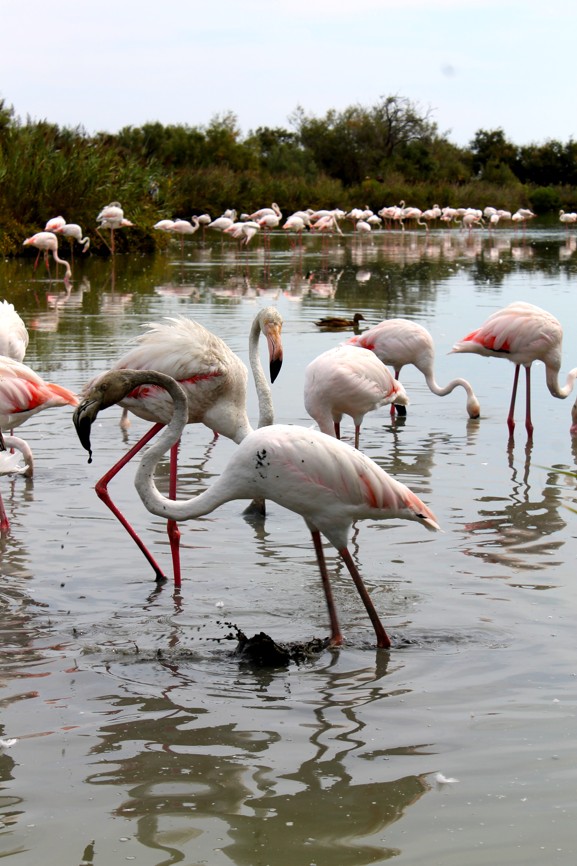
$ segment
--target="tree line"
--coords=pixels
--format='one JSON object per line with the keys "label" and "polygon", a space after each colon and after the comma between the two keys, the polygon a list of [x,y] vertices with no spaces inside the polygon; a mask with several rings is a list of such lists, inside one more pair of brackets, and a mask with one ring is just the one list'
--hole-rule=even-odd
{"label": "tree line", "polygon": [[103,204],[118,200],[137,228],[123,236],[122,243],[151,250],[157,241],[151,227],[161,217],[185,218],[208,211],[214,218],[230,206],[249,212],[276,200],[285,214],[301,208],[369,207],[375,211],[402,199],[422,209],[438,205],[505,208],[530,207],[539,215],[561,209],[574,210],[577,203],[577,142],[548,140],[542,143],[518,146],[509,140],[502,129],[478,130],[467,148],[454,145],[433,120],[430,111],[399,95],[380,98],[374,106],[355,105],[317,117],[298,107],[288,119],[288,127],[259,127],[243,136],[234,113],[216,114],[207,126],[165,125],[155,122],[138,127],[127,126],[116,133],[99,132],[90,136],[82,127],[62,128],[47,121],[23,120],[0,98],[0,255],[19,253],[24,237],[43,228],[47,219],[58,214],[90,231]]}

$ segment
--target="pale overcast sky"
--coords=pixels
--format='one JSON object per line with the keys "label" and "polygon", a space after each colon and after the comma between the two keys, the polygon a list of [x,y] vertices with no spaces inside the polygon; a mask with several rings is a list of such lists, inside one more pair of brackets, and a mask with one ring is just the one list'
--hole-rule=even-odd
{"label": "pale overcast sky", "polygon": [[234,112],[244,135],[260,126],[289,127],[289,117],[298,105],[317,116],[355,104],[371,107],[383,96],[402,95],[426,111],[453,143],[467,146],[477,130],[501,128],[514,144],[577,138],[576,0],[339,0],[153,0],[99,0],[95,3],[39,0],[0,0],[0,95],[21,119],[46,120],[62,126],[82,126],[90,133],[154,122],[205,126],[217,113]]}

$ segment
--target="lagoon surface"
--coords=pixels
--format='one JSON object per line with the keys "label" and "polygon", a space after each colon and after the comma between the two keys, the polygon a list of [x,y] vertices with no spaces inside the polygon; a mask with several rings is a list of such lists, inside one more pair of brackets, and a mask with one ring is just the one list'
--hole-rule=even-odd
{"label": "lagoon surface", "polygon": [[[414,523],[365,521],[354,525],[350,549],[394,644],[389,652],[375,649],[373,630],[345,568],[332,548],[325,548],[346,642],[300,663],[261,670],[235,656],[236,628],[249,636],[263,631],[280,643],[327,636],[327,615],[309,533],[300,517],[270,503],[264,524],[246,522],[239,501],[182,526],[183,587],[156,586],[149,565],[93,491],[95,482],[148,427],[136,418],[123,434],[117,407],[103,412],[93,430],[93,464],[78,444],[69,409],[46,410],[18,429],[36,453],[35,478],[0,478],[11,530],[0,539],[0,739],[0,857],[27,866],[206,864],[213,866],[362,866],[390,860],[409,866],[573,865],[577,857],[577,655],[575,650],[577,515],[577,444],[569,435],[572,398],[556,400],[546,391],[543,365],[533,366],[533,443],[528,445],[523,423],[524,379],[520,382],[515,440],[510,443],[506,423],[514,366],[502,360],[447,353],[452,345],[495,310],[517,299],[539,304],[559,318],[565,331],[562,376],[577,365],[577,259],[574,233],[535,226],[523,231],[380,231],[368,237],[305,238],[302,252],[274,234],[268,251],[257,238],[242,254],[228,239],[194,237],[150,257],[117,256],[115,262],[76,253],[71,286],[33,266],[33,256],[0,263],[0,296],[14,303],[31,332],[26,362],[44,377],[77,391],[120,358],[145,323],[178,314],[193,317],[225,339],[245,362],[250,323],[260,305],[276,304],[284,317],[284,366],[273,388],[277,422],[311,424],[302,402],[304,369],[317,354],[347,338],[347,333],[319,333],[313,322],[322,316],[364,314],[367,326],[389,317],[412,318],[430,329],[437,349],[436,374],[441,385],[459,375],[470,380],[481,403],[481,419],[468,420],[463,390],[436,398],[413,366],[400,376],[412,401],[405,419],[392,420],[388,407],[366,416],[360,437],[363,451],[408,485],[435,511],[444,533],[427,533]],[[190,497],[223,471],[235,445],[196,424],[183,434],[179,496]],[[133,469],[128,468],[110,485],[113,496],[170,574],[170,557],[164,522],[146,513],[132,486]],[[257,423],[256,397],[251,387],[249,415]],[[352,441],[352,421],[343,420],[343,436]],[[167,463],[162,464],[159,484],[167,490]]]}

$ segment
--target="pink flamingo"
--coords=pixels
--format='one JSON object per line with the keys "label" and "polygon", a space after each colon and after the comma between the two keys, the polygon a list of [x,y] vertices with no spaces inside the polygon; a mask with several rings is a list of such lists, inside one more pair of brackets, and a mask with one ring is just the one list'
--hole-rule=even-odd
{"label": "pink flamingo", "polygon": [[[0,458],[7,473],[16,471],[12,467],[16,464],[6,456],[1,456],[10,448],[17,448],[25,457],[28,475],[32,474],[32,459],[29,447],[18,438],[4,435],[2,431],[14,429],[39,412],[49,408],[70,405],[76,407],[79,399],[71,391],[58,385],[46,382],[28,366],[15,359],[5,356],[0,356]],[[5,532],[9,527],[3,506],[0,506],[0,529]]]}
{"label": "pink flamingo", "polygon": [[123,400],[133,390],[152,385],[167,388],[173,401],[174,411],[168,426],[141,459],[135,478],[136,489],[148,511],[173,521],[193,519],[209,513],[228,501],[264,497],[302,516],[311,533],[329,614],[332,646],[342,646],[343,638],[336,611],[321,539],[321,532],[337,550],[346,565],[373,625],[378,647],[389,648],[391,643],[348,549],[348,539],[351,526],[355,520],[405,519],[418,522],[429,530],[438,530],[439,526],[433,513],[409,488],[392,478],[374,462],[348,445],[318,431],[292,425],[273,425],[253,431],[244,438],[221,476],[204,492],[187,500],[175,501],[161,495],[154,484],[154,474],[159,458],[178,442],[188,420],[189,403],[182,387],[172,379],[153,371],[111,371],[106,377],[106,387],[90,393],[88,405],[79,407],[75,414],[77,429],[94,420],[98,411]]}
{"label": "pink flamingo", "polygon": [[304,401],[306,410],[317,423],[324,433],[340,439],[340,424],[344,414],[353,417],[355,428],[355,448],[359,448],[360,428],[365,414],[387,404],[394,403],[405,405],[409,402],[403,386],[393,378],[388,369],[370,351],[343,344],[327,351],[316,357],[305,369]]}
{"label": "pink flamingo", "polygon": [[[466,409],[470,418],[478,418],[480,414],[480,405],[470,383],[462,378],[455,378],[443,387],[436,382],[434,370],[435,347],[432,336],[423,326],[410,320],[399,318],[385,320],[376,325],[349,339],[347,344],[372,350],[382,363],[394,367],[395,379],[399,379],[403,366],[412,364],[422,373],[431,392],[439,396],[446,396],[456,388],[461,387],[466,391],[467,397]],[[397,411],[402,415],[406,412],[402,405]],[[391,413],[395,411],[392,404]]]}
{"label": "pink flamingo", "polygon": [[58,253],[58,241],[56,236],[53,232],[41,231],[24,240],[23,246],[30,245],[36,247],[39,251],[35,264],[36,269],[40,254],[44,252],[44,259],[49,275],[50,273],[48,258],[48,253],[52,252],[53,259],[56,263],[61,264],[65,267],[65,279],[70,279],[72,271],[69,262],[61,258]]}
{"label": "pink flamingo", "polygon": [[571,393],[577,373],[576,367],[567,374],[566,384],[562,387],[558,380],[562,354],[562,326],[553,315],[537,306],[525,302],[517,301],[493,313],[480,328],[475,329],[452,347],[452,352],[471,352],[487,357],[505,358],[515,364],[514,380],[507,422],[511,438],[515,427],[514,410],[520,367],[524,365],[526,373],[526,399],[525,422],[528,438],[532,438],[534,428],[531,417],[531,364],[538,359],[544,363],[548,390],[554,397],[564,399]]}
{"label": "pink flamingo", "polygon": [[[112,370],[137,369],[152,369],[178,378],[185,390],[189,404],[188,423],[203,423],[213,431],[239,443],[252,429],[246,411],[247,370],[244,364],[221,339],[193,320],[182,318],[169,318],[165,322],[149,324],[147,332],[137,338],[137,345],[118,361]],[[143,387],[125,394],[120,405],[155,425],[96,483],[96,493],[122,524],[151,565],[159,582],[166,579],[162,570],[131,525],[113,502],[108,491],[108,484],[118,473],[171,418],[173,409],[171,397],[163,388]],[[258,356],[259,334],[264,334],[268,343],[271,381],[275,380],[282,366],[281,316],[273,306],[260,310],[252,324],[249,341],[249,357],[259,401],[259,426],[271,424],[273,420],[272,396]],[[77,418],[86,419],[90,414],[90,407],[98,407],[98,390],[102,380],[107,381],[104,373],[88,385],[81,412],[75,418],[81,440],[90,451],[89,422],[78,427]],[[170,520],[167,528],[171,549],[175,585],[180,586],[181,580],[178,527]],[[176,493],[178,447],[175,443],[171,457],[170,494],[174,498]],[[263,503],[255,503],[255,507],[263,508]]]}
{"label": "pink flamingo", "polygon": [[[96,230],[113,256],[115,253],[115,238],[114,233],[116,229],[135,226],[132,222],[125,218],[123,210],[119,202],[112,202],[101,210],[96,219],[99,224]],[[100,229],[105,228],[110,231],[110,244],[103,238]]]}

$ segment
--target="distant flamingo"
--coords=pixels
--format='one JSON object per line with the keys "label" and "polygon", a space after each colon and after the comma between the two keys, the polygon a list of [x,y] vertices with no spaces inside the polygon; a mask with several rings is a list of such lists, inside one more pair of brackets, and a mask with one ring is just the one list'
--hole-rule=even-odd
{"label": "distant flamingo", "polygon": [[82,252],[86,253],[90,245],[90,239],[88,236],[84,236],[80,225],[72,223],[66,223],[62,226],[54,229],[54,234],[59,234],[69,239],[71,248],[71,257],[73,254],[73,242],[75,241],[82,245]]}
{"label": "distant flamingo", "polygon": [[241,443],[224,471],[206,491],[188,500],[174,501],[161,495],[154,482],[154,473],[160,457],[178,442],[189,416],[189,405],[183,389],[171,378],[149,371],[125,371],[107,373],[105,385],[74,413],[77,429],[81,429],[86,421],[91,424],[99,410],[122,401],[128,392],[151,385],[165,387],[173,398],[174,410],[170,423],[142,458],[136,474],[135,486],[146,508],[152,513],[173,521],[193,519],[209,513],[228,501],[240,499],[266,498],[302,516],[311,532],[329,614],[332,646],[342,646],[343,637],[338,620],[323,549],[321,533],[335,546],[349,571],[373,625],[378,647],[389,648],[391,643],[372,602],[347,546],[351,525],[357,520],[405,519],[418,522],[429,530],[438,530],[439,526],[433,513],[409,488],[392,478],[374,462],[348,445],[317,431],[297,426],[273,425],[251,432]]}
{"label": "distant flamingo", "polygon": [[44,231],[51,232],[55,232],[60,229],[66,224],[66,219],[62,216],[57,216],[47,221],[45,226]]}
{"label": "distant flamingo", "polygon": [[567,230],[568,230],[570,224],[577,223],[577,213],[573,212],[567,213],[563,210],[559,210],[559,220],[565,225]]}
{"label": "distant flamingo", "polygon": [[39,232],[23,241],[23,246],[30,245],[36,247],[39,251],[35,265],[36,268],[41,251],[44,253],[44,259],[49,275],[50,271],[47,253],[51,252],[55,262],[62,264],[65,268],[65,279],[70,279],[72,272],[69,262],[61,258],[58,253],[58,241],[56,235],[51,232],[44,231]]}
{"label": "distant flamingo", "polygon": [[[479,418],[480,410],[479,403],[469,382],[461,378],[456,378],[443,387],[436,382],[434,370],[435,349],[432,336],[423,326],[410,320],[398,318],[385,320],[348,340],[348,344],[369,349],[384,363],[393,367],[395,376],[398,381],[403,366],[412,364],[422,373],[431,392],[439,396],[446,396],[458,387],[462,387],[467,393],[467,411],[470,418]],[[406,414],[401,406],[400,414]],[[395,412],[392,406],[390,412]]]}
{"label": "distant flamingo", "polygon": [[[162,323],[148,324],[148,331],[136,340],[137,345],[122,357],[113,369],[153,369],[164,374],[171,373],[180,381],[186,392],[189,405],[188,423],[202,423],[214,432],[239,443],[252,429],[246,411],[247,370],[244,364],[225,342],[195,321],[184,318],[171,318]],[[108,489],[108,484],[118,473],[172,417],[173,405],[170,396],[163,388],[144,387],[127,392],[120,405],[155,425],[96,483],[96,493],[119,520],[151,565],[158,581],[166,580],[165,575],[133,528],[112,501]],[[258,356],[259,334],[264,334],[268,343],[271,381],[276,379],[282,364],[282,318],[275,307],[267,307],[258,312],[251,326],[249,342],[249,357],[259,401],[259,427],[273,423],[273,409],[271,393]],[[85,420],[89,416],[91,404],[98,412],[100,381],[107,381],[104,374],[90,383],[84,398],[82,416]],[[174,523],[169,523],[168,530],[171,548],[175,584],[180,585],[179,531]],[[173,498],[176,494],[178,449],[175,445],[171,458],[170,490]],[[90,446],[88,422],[88,434],[79,431],[80,439],[89,451]]]}
{"label": "distant flamingo", "polygon": [[360,428],[365,414],[391,403],[407,405],[409,401],[402,385],[394,379],[387,368],[368,350],[344,344],[327,351],[316,357],[305,369],[304,399],[306,410],[317,423],[321,431],[340,440],[340,423],[344,414],[353,417],[355,429],[355,448],[359,448]]}
{"label": "distant flamingo", "polygon": [[243,222],[235,222],[229,227],[224,229],[224,233],[234,238],[239,241],[239,247],[246,246],[259,231],[260,227],[258,223],[251,220]]}
{"label": "distant flamingo", "polygon": [[558,382],[562,353],[562,326],[553,315],[537,306],[519,300],[492,314],[481,327],[471,332],[453,346],[451,352],[469,352],[489,357],[505,358],[516,365],[510,406],[507,421],[510,437],[515,429],[514,410],[520,367],[524,365],[526,372],[526,399],[525,426],[530,440],[534,429],[531,417],[531,364],[538,359],[544,363],[547,387],[552,396],[563,399],[571,393],[577,373],[576,367],[567,374],[566,384],[562,386]]}
{"label": "distant flamingo", "polygon": [[196,217],[192,217],[190,221],[180,219],[176,219],[173,223],[172,227],[167,230],[171,233],[180,236],[181,254],[184,254],[184,236],[194,234],[198,229],[200,225]]}
{"label": "distant flamingo", "polygon": [[[96,230],[112,254],[114,255],[115,251],[115,238],[114,233],[118,228],[131,227],[135,224],[124,217],[124,212],[119,202],[112,202],[101,210],[96,219],[99,224]],[[107,228],[110,232],[110,244],[103,238],[100,229]]]}

